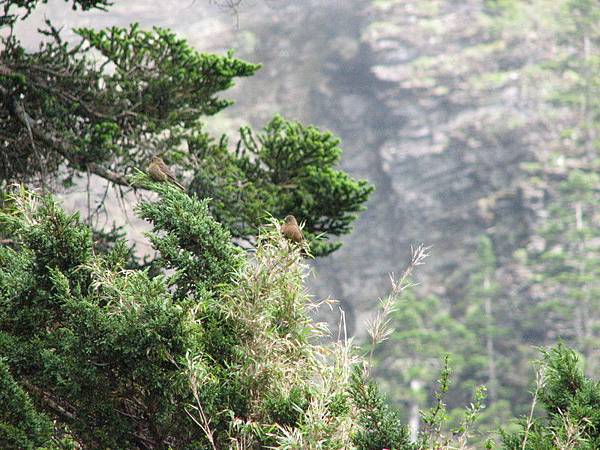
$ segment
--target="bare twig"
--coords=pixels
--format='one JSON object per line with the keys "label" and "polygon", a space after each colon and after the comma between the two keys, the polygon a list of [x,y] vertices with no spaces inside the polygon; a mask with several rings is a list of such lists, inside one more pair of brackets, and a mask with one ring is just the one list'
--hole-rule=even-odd
{"label": "bare twig", "polygon": [[60,404],[52,398],[51,394],[34,385],[27,380],[19,380],[25,387],[29,392],[35,393],[36,397],[40,399],[44,404],[56,413],[68,419],[72,420],[76,420],[77,418],[76,414],[72,412],[72,407],[64,406]]}
{"label": "bare twig", "polygon": [[231,13],[236,19],[236,25],[239,29],[239,7],[243,0],[210,0],[209,3],[214,4],[223,9],[230,9]]}
{"label": "bare twig", "polygon": [[588,418],[583,418],[575,422],[558,407],[558,412],[561,417],[563,428],[565,432],[565,436],[553,430],[551,432],[553,439],[556,448],[563,450],[574,450],[580,447],[581,443],[586,440],[583,435],[583,431],[586,427],[593,426]]}
{"label": "bare twig", "polygon": [[197,400],[198,407],[195,407],[199,412],[202,423],[200,422],[186,409],[185,410],[188,415],[202,430],[209,441],[213,450],[218,450],[214,442],[214,439],[212,431],[210,428],[210,423],[205,414],[201,405]]}
{"label": "bare twig", "polygon": [[[97,215],[102,207],[105,203],[108,193],[110,185],[110,182],[106,184],[106,186],[104,192],[100,201],[97,205],[93,212],[89,215],[87,219],[90,224],[92,223],[92,218]],[[97,219],[96,224],[99,223]]]}

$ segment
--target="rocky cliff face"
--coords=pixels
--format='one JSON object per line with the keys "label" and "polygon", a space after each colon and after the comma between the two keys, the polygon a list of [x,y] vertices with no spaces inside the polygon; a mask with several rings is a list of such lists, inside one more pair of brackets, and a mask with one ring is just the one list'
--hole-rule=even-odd
{"label": "rocky cliff face", "polygon": [[480,1],[395,1],[371,7],[371,19],[361,35],[372,56],[371,72],[377,81],[386,83],[386,88],[377,92],[377,98],[388,119],[384,139],[377,148],[378,169],[385,179],[383,186],[389,205],[382,235],[396,237],[377,260],[393,261],[411,242],[423,241],[433,246],[431,259],[420,276],[425,290],[436,292],[451,301],[460,295],[464,272],[469,270],[469,261],[473,259],[476,238],[483,233],[492,234],[501,264],[511,259],[512,252],[526,241],[533,218],[530,204],[537,194],[523,190],[522,181],[526,178],[521,168],[521,162],[535,158],[534,150],[543,142],[545,131],[536,118],[538,105],[529,101],[535,87],[524,73],[527,67],[538,62],[544,55],[544,49],[533,53],[540,35],[520,35],[517,30],[495,30]]}

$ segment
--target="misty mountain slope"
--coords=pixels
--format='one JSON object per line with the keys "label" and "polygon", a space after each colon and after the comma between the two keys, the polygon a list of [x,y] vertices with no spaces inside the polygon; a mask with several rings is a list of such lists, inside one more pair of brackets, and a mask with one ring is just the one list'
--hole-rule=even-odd
{"label": "misty mountain slope", "polygon": [[434,246],[434,255],[426,268],[425,289],[450,294],[461,283],[451,279],[460,264],[465,271],[464,262],[472,259],[475,239],[483,232],[491,233],[501,260],[506,261],[527,238],[532,217],[531,204],[537,194],[523,188],[522,183],[526,176],[519,167],[521,163],[537,157],[536,152],[548,137],[540,117],[540,105],[530,99],[539,93],[526,70],[546,57],[542,34],[521,35],[519,28],[502,31],[482,9],[481,2],[430,1],[425,9],[423,2],[397,1],[372,10],[377,19],[365,30],[364,39],[369,43],[378,63],[371,69],[378,78],[392,83],[392,87],[380,93],[381,100],[390,115],[396,118],[396,126],[392,137],[379,148],[379,154],[404,218],[396,232],[405,237],[405,243],[420,239]]}

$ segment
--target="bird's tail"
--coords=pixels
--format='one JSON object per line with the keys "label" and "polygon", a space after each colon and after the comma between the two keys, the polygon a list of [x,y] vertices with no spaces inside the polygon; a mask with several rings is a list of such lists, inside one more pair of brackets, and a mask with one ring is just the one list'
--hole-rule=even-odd
{"label": "bird's tail", "polygon": [[186,190],[186,188],[181,184],[173,177],[169,177],[169,180],[179,188],[183,191],[185,192]]}

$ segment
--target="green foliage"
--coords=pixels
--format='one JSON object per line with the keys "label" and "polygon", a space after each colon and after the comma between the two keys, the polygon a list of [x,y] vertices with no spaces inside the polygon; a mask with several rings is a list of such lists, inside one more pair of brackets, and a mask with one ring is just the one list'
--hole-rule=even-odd
{"label": "green foliage", "polygon": [[[228,55],[223,57],[198,53],[168,30],[155,28],[151,31],[142,31],[135,23],[127,29],[114,27],[107,30],[77,29],[76,33],[83,39],[74,47],[62,41],[59,31],[51,27],[46,33],[50,39],[35,53],[24,52],[16,39],[8,40],[0,57],[7,68],[0,80],[14,104],[13,108],[21,108],[33,119],[44,118],[44,127],[36,132],[33,124],[28,127],[17,120],[3,122],[3,127],[17,134],[3,143],[10,151],[3,173],[3,179],[23,179],[42,170],[36,165],[45,162],[33,157],[36,151],[46,150],[52,161],[65,157],[74,170],[86,169],[92,163],[103,163],[108,167],[123,170],[132,165],[142,166],[151,154],[161,151],[169,141],[171,128],[192,126],[202,115],[214,114],[231,103],[216,97],[217,93],[230,87],[235,77],[252,75],[259,66],[243,62]],[[101,66],[89,55],[96,50],[102,55]],[[20,163],[26,158],[36,163],[27,168]],[[143,151],[140,144],[147,141],[153,143]],[[103,70],[105,66],[115,67],[110,73]],[[48,172],[56,170],[50,165]]]}
{"label": "green foliage", "polygon": [[[512,378],[511,368],[514,363],[514,346],[510,345],[510,332],[506,328],[506,318],[514,313],[505,302],[496,275],[497,264],[493,242],[488,236],[481,236],[478,243],[477,257],[467,275],[464,298],[450,307],[434,296],[420,297],[411,291],[405,291],[397,303],[397,309],[392,315],[391,325],[394,330],[387,341],[383,342],[375,351],[376,365],[373,370],[379,383],[389,396],[393,404],[398,406],[402,419],[416,421],[416,409],[430,411],[420,416],[422,435],[444,442],[451,430],[462,439],[469,439],[470,445],[483,446],[487,436],[494,434],[499,426],[515,414],[520,414],[524,409],[525,401],[519,401],[526,391],[525,382],[518,386]],[[452,357],[452,388],[448,385],[449,375],[440,362],[448,352]],[[443,382],[437,395],[431,396],[436,384],[441,385],[435,374],[441,370]],[[464,404],[472,404],[471,412],[465,413]],[[485,396],[481,388],[484,384],[486,388]],[[437,414],[430,413],[437,408]]]}
{"label": "green foliage", "polygon": [[[526,300],[509,299],[496,277],[497,263],[491,238],[481,238],[476,266],[463,281],[464,300],[456,304],[407,292],[392,315],[393,332],[373,356],[382,364],[372,372],[385,380],[399,381],[399,388],[385,387],[399,411],[388,405],[376,384],[366,378],[347,343],[318,345],[325,331],[310,319],[311,302],[303,288],[306,266],[297,248],[282,239],[275,221],[256,234],[269,215],[279,218],[291,212],[305,222],[313,253],[324,256],[340,246],[329,237],[347,233],[373,188],[335,169],[341,153],[339,140],[333,134],[277,116],[260,131],[242,128],[233,148],[225,135],[215,139],[206,133],[201,121],[232,103],[218,96],[239,77],[252,75],[259,67],[232,57],[199,54],[168,30],[139,28],[79,29],[80,44],[64,43],[57,30],[48,24],[48,43],[31,54],[11,35],[3,38],[0,53],[0,152],[0,189],[15,178],[35,183],[64,178],[66,186],[88,171],[113,182],[159,192],[158,200],[142,200],[136,211],[154,226],[149,238],[160,257],[144,270],[137,267],[119,231],[91,230],[75,215],[65,214],[52,198],[23,192],[5,202],[0,229],[10,242],[0,248],[0,422],[1,448],[68,447],[119,448],[327,448],[401,449],[465,447],[477,417],[488,425],[522,406],[520,363],[527,353],[508,332],[538,343],[551,343],[559,336],[582,352],[583,360],[562,346],[543,353],[544,381],[537,396],[547,416],[522,420],[516,432],[504,431],[503,442],[508,449],[600,448],[599,385],[586,376],[598,367],[599,286],[597,169],[598,129],[598,3],[588,0],[562,0],[557,59],[547,66],[560,81],[551,101],[573,114],[557,131],[561,139],[551,171],[544,161],[529,164],[532,186],[542,187],[551,201],[546,222],[537,232],[543,245],[520,251],[533,273]],[[419,58],[412,68],[440,92],[479,92],[519,82],[520,93],[530,86],[516,67],[523,56],[503,53],[505,43],[518,44],[523,34],[509,34],[504,24],[529,30],[523,8],[535,11],[536,2],[488,0],[479,5],[491,23],[487,42],[469,47],[456,65],[456,54]],[[158,152],[189,185],[191,196],[139,174],[124,178]],[[412,444],[404,422],[412,405],[424,408],[421,433]],[[452,351],[455,381],[450,389],[448,362],[442,367],[438,391],[429,400],[441,354]],[[3,2],[5,13],[28,15],[41,0]],[[69,1],[82,9],[107,6],[108,1]],[[248,258],[233,243],[254,245],[257,253]],[[505,137],[493,127],[485,127],[494,146]],[[470,60],[492,65],[467,76]],[[488,384],[491,404],[483,411],[485,391],[475,384]],[[453,76],[461,80],[460,90],[442,83]],[[480,146],[475,126],[462,131]],[[475,391],[475,398],[467,410],[457,408]]]}
{"label": "green foliage", "polygon": [[[311,253],[318,256],[330,253],[339,247],[341,243],[315,239],[321,234],[338,235],[348,233],[352,222],[365,203],[373,189],[367,182],[354,180],[345,173],[333,168],[338,163],[341,152],[338,139],[328,132],[323,132],[312,126],[306,126],[277,116],[256,136],[249,128],[242,128],[235,154],[227,150],[227,140],[222,139],[217,145],[202,131],[195,132],[192,140],[188,139],[190,151],[200,163],[189,189],[200,197],[211,197],[211,211],[219,222],[227,226],[235,238],[246,238],[255,233],[257,225],[265,221],[268,213],[275,217],[283,217],[288,214],[293,214],[305,223],[304,233],[311,242]],[[225,179],[220,173],[227,174]]]}
{"label": "green foliage", "polygon": [[[429,394],[434,388],[437,374],[441,368],[440,363],[448,352],[452,354],[455,372],[460,372],[464,359],[469,355],[462,349],[475,339],[473,332],[451,316],[448,306],[435,296],[419,297],[412,290],[404,292],[398,301],[396,311],[392,314],[391,321],[392,333],[389,338],[376,348],[375,355],[377,363],[374,369],[375,375],[394,403],[399,406],[404,420],[409,420],[408,413],[415,404],[420,409],[426,408],[431,401]],[[467,389],[468,395],[459,399],[469,398],[473,391],[473,385]],[[464,404],[457,401],[457,406]]]}
{"label": "green foliage", "polygon": [[52,425],[49,419],[35,410],[28,396],[12,377],[4,360],[0,359],[0,446],[5,449],[30,449],[39,448],[49,441],[52,430]]}
{"label": "green foliage", "polygon": [[410,440],[408,427],[403,424],[397,412],[389,408],[377,386],[374,382],[365,380],[363,369],[359,366],[355,366],[352,375],[350,387],[350,395],[358,411],[358,428],[354,433],[352,440],[357,449],[362,450],[390,449],[401,450],[410,450],[418,448]]}
{"label": "green foliage", "polygon": [[598,216],[600,200],[595,189],[599,181],[597,174],[580,170],[575,170],[569,173],[568,178],[560,183],[557,199],[549,206],[549,217],[539,232],[544,241],[544,247],[537,252],[530,252],[528,262],[535,272],[533,283],[535,304],[528,312],[530,326],[541,338],[541,343],[550,343],[557,334],[568,343],[577,347],[585,356],[590,371],[594,370],[598,360],[595,349],[599,342],[593,330],[600,319],[600,304],[597,300],[597,294],[600,290],[598,279],[600,272],[600,259],[598,259]]}
{"label": "green foliage", "polygon": [[366,380],[365,371],[355,366],[351,379],[350,396],[358,413],[358,425],[353,435],[353,442],[358,449],[380,450],[384,448],[413,450],[467,448],[467,443],[474,433],[472,429],[485,407],[486,389],[483,385],[475,389],[473,402],[461,411],[457,424],[454,426],[445,402],[449,392],[451,371],[449,364],[449,355],[445,355],[437,385],[437,389],[433,394],[434,405],[430,408],[419,412],[423,426],[419,429],[415,439],[411,439],[408,427],[404,424],[399,411],[394,409],[387,404],[377,385],[372,381]]}
{"label": "green foliage", "polygon": [[498,341],[505,338],[510,334],[501,324],[502,317],[510,312],[506,311],[501,294],[501,290],[496,278],[497,263],[492,240],[486,235],[481,235],[478,241],[477,259],[469,276],[469,281],[467,285],[464,300],[456,306],[456,310],[460,311],[466,328],[473,332],[474,338],[467,341],[462,355],[465,360],[462,370],[461,382],[465,383],[464,390],[471,393],[476,384],[485,384],[488,390],[491,403],[507,396],[512,400],[511,393],[499,392],[499,386],[504,384],[504,371],[499,369],[510,364],[507,360],[507,355],[502,354],[498,349]]}
{"label": "green foliage", "polygon": [[[247,63],[232,57],[231,52],[224,57],[215,55],[198,53],[190,47],[186,40],[177,38],[172,31],[155,27],[152,31],[141,31],[136,23],[127,29],[115,27],[105,30],[96,30],[85,28],[74,30],[89,44],[90,48],[98,50],[106,60],[115,66],[115,73],[103,78],[106,83],[106,92],[111,100],[133,105],[140,103],[141,107],[138,111],[137,122],[155,132],[179,125],[184,127],[192,124],[200,115],[214,115],[232,102],[216,98],[215,93],[225,90],[233,85],[233,77],[251,76],[260,66]],[[120,92],[117,100],[115,92]]]}
{"label": "green foliage", "polygon": [[[245,173],[251,174],[251,180],[258,192],[270,193],[269,185],[275,186],[276,191],[261,199],[261,203],[274,205],[268,209],[274,216],[279,217],[289,213],[306,220],[305,230],[309,239],[314,238],[316,234],[325,232],[335,235],[349,233],[351,223],[356,217],[356,213],[362,211],[365,203],[373,189],[366,181],[355,181],[345,173],[333,168],[338,163],[341,153],[340,140],[328,132],[323,132],[312,126],[304,126],[277,116],[255,137],[249,128],[242,128],[241,133],[242,138],[238,147],[241,157],[239,165]],[[317,255],[329,254],[342,244],[313,240],[312,251]]]}
{"label": "green foliage", "polygon": [[[187,379],[177,366],[184,363],[187,352],[197,347],[197,339],[193,332],[198,326],[188,318],[190,306],[182,307],[173,302],[162,277],[150,278],[145,271],[124,271],[126,248],[120,244],[107,256],[94,256],[90,229],[79,223],[76,215],[65,215],[50,197],[38,199],[28,194],[21,194],[16,203],[29,208],[10,216],[2,216],[19,238],[20,252],[4,247],[0,259],[0,290],[2,294],[0,313],[0,350],[19,379],[25,379],[48,413],[59,418],[81,442],[95,443],[103,447],[132,447],[146,441],[158,444],[188,425],[189,419],[181,415],[180,404],[190,399],[184,388]],[[194,440],[194,433],[183,431],[178,434],[179,443]]]}
{"label": "green foliage", "polygon": [[541,369],[543,374],[543,383],[538,394],[542,405],[548,416],[544,419],[532,419],[529,423],[523,420],[520,430],[514,433],[503,433],[503,447],[508,450],[524,449],[529,450],[543,450],[573,448],[585,450],[597,449],[600,445],[600,386],[597,381],[584,377],[579,358],[575,352],[561,344],[550,349],[542,351]]}
{"label": "green foliage", "polygon": [[[150,239],[154,247],[161,255],[157,262],[159,267],[176,270],[175,274],[169,277],[168,284],[177,286],[176,297],[181,298],[192,295],[199,296],[207,295],[212,289],[231,282],[232,275],[242,265],[241,250],[230,243],[230,234],[210,216],[207,199],[198,201],[168,184],[152,183],[152,188],[161,194],[159,201],[141,201],[136,208],[139,216],[152,223],[154,228]],[[143,174],[137,178],[147,179]]]}
{"label": "green foliage", "polygon": [[[24,190],[15,193],[0,216],[0,222],[15,244],[0,247],[0,354],[4,356],[2,378],[23,405],[24,422],[18,426],[14,416],[2,417],[8,446],[31,446],[20,430],[39,425],[27,439],[59,445],[71,439],[82,447],[119,448],[197,448],[226,447],[235,443],[252,448],[277,445],[281,448],[308,448],[318,441],[322,448],[339,449],[349,447],[352,410],[348,402],[349,366],[353,359],[347,346],[314,344],[313,339],[324,336],[325,329],[312,321],[309,312],[311,305],[302,283],[308,271],[299,247],[291,245],[281,234],[277,223],[266,228],[259,237],[256,252],[250,263],[230,241],[229,233],[210,216],[207,201],[190,197],[171,185],[151,182],[141,173],[131,181],[159,192],[157,201],[142,201],[136,210],[154,225],[149,237],[161,255],[157,262],[169,270],[165,275],[138,268],[128,270],[129,250],[122,240],[107,249],[94,247],[91,230],[74,215],[65,214],[51,196],[38,196]],[[57,422],[55,428],[43,427],[46,414]],[[23,386],[34,401],[34,410],[22,390]]]}
{"label": "green foliage", "polygon": [[[538,345],[551,345],[559,337],[582,353],[586,361],[588,374],[597,373],[599,359],[596,349],[599,343],[596,332],[600,318],[600,305],[598,301],[600,265],[598,253],[600,198],[597,192],[599,178],[597,173],[598,135],[600,124],[598,95],[600,91],[599,60],[597,53],[600,43],[597,20],[600,15],[600,4],[586,0],[567,0],[562,3],[557,18],[559,22],[557,44],[560,51],[548,65],[549,74],[560,77],[560,82],[552,91],[552,102],[568,111],[565,119],[555,125],[561,134],[561,140],[556,143],[556,158],[547,169],[548,173],[537,174],[538,178],[543,178],[549,200],[546,210],[548,215],[536,232],[539,244],[530,249],[527,260],[530,269],[533,273],[530,290],[531,302],[523,321]],[[558,170],[560,176],[556,177],[551,173]]]}
{"label": "green foliage", "polygon": [[[318,344],[312,339],[324,337],[326,330],[310,318],[311,303],[302,283],[308,272],[300,248],[284,239],[276,222],[266,227],[258,238],[256,252],[250,262],[230,241],[228,233],[210,215],[207,201],[188,196],[172,185],[152,182],[140,173],[131,182],[158,191],[158,200],[141,202],[136,210],[154,225],[149,237],[161,255],[158,261],[170,271],[154,274],[146,269],[127,269],[129,250],[123,241],[103,251],[94,247],[91,230],[74,215],[65,214],[53,198],[20,190],[7,201],[0,220],[14,244],[0,247],[0,379],[10,399],[0,411],[0,436],[7,448],[68,448],[73,446],[111,448],[239,448],[399,449],[412,450],[465,446],[483,406],[486,391],[481,387],[455,426],[446,406],[450,372],[446,357],[432,408],[422,414],[423,429],[413,443],[399,412],[388,405],[374,382],[366,378],[362,361],[353,355],[348,343]],[[584,376],[575,353],[561,346],[544,353],[545,381],[538,397],[548,412],[548,425],[539,420],[515,433],[505,432],[503,440],[507,448],[528,435],[527,449],[539,450],[574,439],[592,449],[600,443],[596,431],[600,425],[600,388]],[[412,301],[393,313],[406,318],[405,326],[426,316],[413,314],[415,305],[430,311],[431,305]],[[429,351],[418,332],[414,352]],[[482,254],[491,262],[489,247],[483,243]]]}
{"label": "green foliage", "polygon": [[303,413],[308,407],[310,399],[310,393],[306,392],[299,387],[294,387],[287,392],[275,392],[269,393],[264,402],[265,412],[270,415],[270,419],[273,423],[277,423],[283,426],[293,426],[298,423]]}
{"label": "green foliage", "polygon": [[448,422],[447,408],[444,402],[450,386],[450,380],[451,370],[449,366],[449,355],[444,355],[443,365],[438,382],[438,387],[433,396],[435,404],[432,408],[422,413],[422,417],[425,429],[421,434],[421,439],[422,445],[432,444],[435,448],[444,445],[448,445],[448,439],[443,437],[443,426]]}

